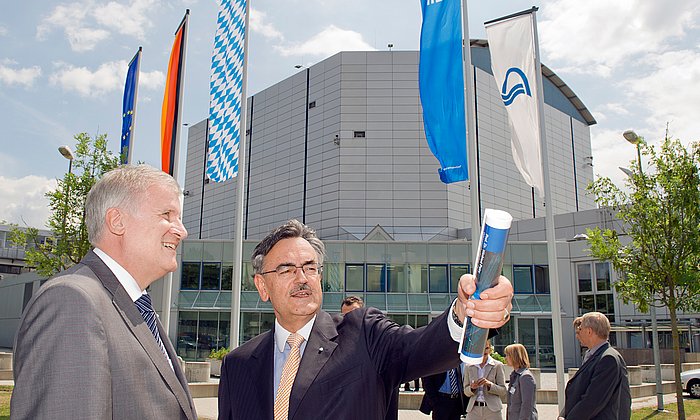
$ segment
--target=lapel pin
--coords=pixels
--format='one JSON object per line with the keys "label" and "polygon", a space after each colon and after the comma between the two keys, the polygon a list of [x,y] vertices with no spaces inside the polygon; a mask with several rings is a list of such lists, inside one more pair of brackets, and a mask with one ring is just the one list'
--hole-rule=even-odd
{"label": "lapel pin", "polygon": [[318,351],[319,349],[319,352],[323,352],[324,348],[323,350],[323,347],[319,347]]}

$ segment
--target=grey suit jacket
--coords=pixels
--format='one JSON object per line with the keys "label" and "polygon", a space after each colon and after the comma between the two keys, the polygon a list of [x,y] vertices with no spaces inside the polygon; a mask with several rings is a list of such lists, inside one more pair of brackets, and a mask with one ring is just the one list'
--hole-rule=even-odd
{"label": "grey suit jacket", "polygon": [[629,419],[631,415],[631,397],[627,370],[625,362],[621,355],[606,342],[593,354],[589,358],[569,381],[566,387],[566,395],[565,408],[562,416],[567,419],[576,420],[596,419],[623,420]]}
{"label": "grey suit jacket", "polygon": [[[495,412],[500,412],[502,409],[502,402],[501,397],[505,397],[507,392],[505,384],[505,375],[503,365],[501,362],[495,360],[495,365],[486,364],[485,368],[484,377],[488,380],[493,383],[489,390],[484,390],[484,398],[488,409]],[[464,379],[464,389],[465,395],[471,397],[467,406],[467,412],[471,411],[476,400],[475,396],[477,391],[471,389],[470,384],[479,378],[477,365],[471,365],[466,368]]]}
{"label": "grey suit jacket", "polygon": [[11,402],[11,419],[50,419],[59,418],[94,419],[196,419],[194,405],[173,347],[159,321],[158,326],[170,359],[174,361],[172,369],[134,303],[116,278],[98,256],[91,251],[79,264],[47,281],[29,302],[22,317],[15,340],[14,353],[15,386]]}
{"label": "grey suit jacket", "polygon": [[507,396],[507,411],[506,420],[537,420],[538,416],[536,408],[536,383],[534,378],[528,369],[523,368],[522,370],[515,371],[511,373]]}

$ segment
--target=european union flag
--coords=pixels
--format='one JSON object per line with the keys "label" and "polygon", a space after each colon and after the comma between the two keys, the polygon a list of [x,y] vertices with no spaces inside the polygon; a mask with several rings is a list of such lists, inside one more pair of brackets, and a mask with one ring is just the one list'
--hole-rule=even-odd
{"label": "european union flag", "polygon": [[140,63],[140,59],[142,51],[141,46],[129,65],[126,80],[123,100],[122,127],[122,131],[120,152],[122,164],[127,164],[131,162],[131,146],[133,139],[133,130],[135,121],[136,101],[138,86]]}
{"label": "european union flag", "polygon": [[419,67],[419,85],[420,97],[423,110],[425,133],[429,147],[442,166],[438,170],[442,183],[452,183],[468,179],[466,143],[466,132],[463,67],[462,62],[462,34],[460,0],[421,0],[423,19],[421,31]]}

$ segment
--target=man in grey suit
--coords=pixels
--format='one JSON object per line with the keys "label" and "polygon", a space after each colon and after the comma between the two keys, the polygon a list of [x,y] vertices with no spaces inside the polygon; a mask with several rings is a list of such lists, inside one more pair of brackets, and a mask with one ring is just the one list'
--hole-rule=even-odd
{"label": "man in grey suit", "polygon": [[86,199],[85,214],[89,240],[94,247],[80,263],[48,280],[29,302],[21,320],[15,341],[14,352],[15,386],[11,403],[12,420],[66,418],[95,419],[196,419],[195,408],[174,349],[153,310],[146,289],[151,283],[177,268],[176,248],[188,234],[181,221],[180,187],[170,175],[146,165],[125,165],[107,173],[93,186]]}
{"label": "man in grey suit", "polygon": [[586,419],[603,419],[608,420],[629,419],[631,414],[631,397],[626,366],[624,359],[608,342],[610,327],[609,321],[605,315],[599,312],[589,312],[578,318],[574,322],[577,337],[581,345],[588,348],[582,366],[567,384],[565,406],[560,418],[573,420]]}

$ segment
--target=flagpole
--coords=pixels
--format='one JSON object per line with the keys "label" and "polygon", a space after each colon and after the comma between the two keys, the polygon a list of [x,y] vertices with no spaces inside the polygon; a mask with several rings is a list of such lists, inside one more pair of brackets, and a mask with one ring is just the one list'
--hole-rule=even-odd
{"label": "flagpole", "polygon": [[470,193],[471,233],[472,257],[472,271],[474,271],[477,248],[480,238],[480,225],[479,178],[478,170],[477,147],[475,121],[474,82],[473,70],[471,60],[471,53],[470,40],[468,26],[468,15],[467,0],[462,0],[463,42],[463,65],[465,112],[466,125],[467,131],[468,185]]}
{"label": "flagpole", "polygon": [[134,103],[133,108],[131,130],[130,134],[129,149],[127,157],[127,164],[131,164],[132,160],[135,135],[135,130],[136,114],[138,93],[138,89],[140,74],[140,68],[142,52],[142,46],[140,46],[136,55],[135,59],[137,59],[136,78],[135,82],[134,95]]}
{"label": "flagpole", "polygon": [[240,134],[238,153],[238,164],[235,227],[235,235],[231,305],[230,349],[238,347],[240,336],[240,301],[242,278],[243,221],[245,190],[245,185],[247,181],[245,177],[246,160],[247,104],[247,70],[249,22],[250,0],[246,0],[245,13],[244,44],[242,79]]}
{"label": "flagpole", "polygon": [[537,8],[533,8],[531,15],[535,54],[535,68],[537,91],[537,102],[541,150],[546,213],[545,220],[548,255],[552,324],[556,371],[558,408],[560,412],[564,409],[565,397],[564,363],[559,280],[558,275],[555,230],[553,211],[553,201],[551,191],[548,154],[544,116],[544,96],[536,16]]}
{"label": "flagpole", "polygon": [[[171,176],[177,181],[178,177],[179,161],[179,151],[180,141],[179,143],[182,112],[182,105],[184,93],[184,82],[185,63],[188,32],[188,21],[190,10],[186,9],[185,17],[179,27],[184,24],[181,53],[178,80],[179,85],[177,103],[177,111],[173,129],[175,141],[172,146],[174,149],[172,153],[173,158],[172,163],[172,172]],[[171,311],[173,272],[168,272],[165,277],[163,301],[163,311],[165,315],[162,323],[167,334],[169,334]],[[183,208],[184,196],[180,195],[180,208]]]}

